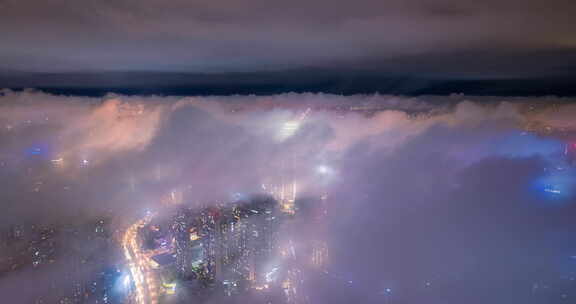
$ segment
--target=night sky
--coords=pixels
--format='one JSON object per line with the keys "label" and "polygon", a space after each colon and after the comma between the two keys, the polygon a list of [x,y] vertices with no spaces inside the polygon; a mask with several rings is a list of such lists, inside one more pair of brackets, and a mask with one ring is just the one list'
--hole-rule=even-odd
{"label": "night sky", "polygon": [[5,0],[0,3],[0,87],[20,88],[29,87],[44,88],[59,93],[98,95],[108,90],[131,94],[158,93],[168,95],[303,92],[307,91],[346,94],[375,92],[408,95],[463,93],[474,95],[575,95],[576,57],[575,22],[576,2],[568,0],[509,0],[503,1],[441,0],[347,1],[304,1],[276,2],[253,0],[231,3],[227,1],[172,1],[168,4],[157,0],[81,1],[54,0],[50,1]]}

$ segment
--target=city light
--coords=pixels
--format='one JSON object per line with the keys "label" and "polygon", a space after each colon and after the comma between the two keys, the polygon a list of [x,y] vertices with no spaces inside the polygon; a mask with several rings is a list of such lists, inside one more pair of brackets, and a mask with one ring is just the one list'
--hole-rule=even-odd
{"label": "city light", "polygon": [[277,135],[277,139],[280,141],[284,141],[296,134],[296,133],[300,127],[300,123],[299,121],[291,120],[293,121],[288,121],[282,124],[279,131]]}
{"label": "city light", "polygon": [[302,123],[306,120],[311,110],[312,109],[308,108],[298,116],[296,119],[290,120],[284,122],[279,126],[279,130],[276,135],[276,139],[281,142],[286,140],[291,137],[295,135],[301,127]]}
{"label": "city light", "polygon": [[128,288],[130,284],[131,280],[130,276],[131,275],[127,274],[123,277],[122,283],[123,281],[123,286],[126,288]]}
{"label": "city light", "polygon": [[534,181],[533,185],[537,191],[541,193],[540,196],[546,200],[544,201],[568,202],[569,199],[573,198],[576,193],[576,170],[569,166],[562,166],[557,167],[553,166],[545,168],[545,173]]}
{"label": "city light", "polygon": [[330,168],[324,165],[319,165],[317,169],[318,173],[323,174],[329,174],[331,172]]}
{"label": "city light", "polygon": [[316,172],[321,175],[326,176],[330,176],[336,174],[336,170],[332,167],[325,165],[320,165],[316,168]]}

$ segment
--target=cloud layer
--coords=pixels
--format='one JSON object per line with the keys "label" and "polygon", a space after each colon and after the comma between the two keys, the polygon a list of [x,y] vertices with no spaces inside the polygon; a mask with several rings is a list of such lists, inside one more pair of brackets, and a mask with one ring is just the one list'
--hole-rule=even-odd
{"label": "cloud layer", "polygon": [[[10,224],[28,222],[60,223],[73,218],[79,221],[103,215],[113,216],[118,228],[151,210],[162,210],[161,199],[173,189],[185,190],[187,203],[229,199],[238,193],[260,192],[263,181],[275,175],[286,158],[293,158],[298,187],[304,197],[313,197],[327,190],[329,207],[328,227],[305,226],[324,235],[330,249],[330,276],[313,277],[307,285],[311,298],[318,302],[349,303],[355,299],[365,299],[364,303],[379,303],[388,296],[403,304],[431,299],[448,303],[542,303],[562,303],[562,294],[569,294],[576,267],[571,258],[576,252],[571,236],[576,205],[576,174],[568,145],[576,129],[572,117],[576,116],[576,108],[567,99],[547,98],[540,99],[454,96],[409,98],[394,96],[342,96],[318,94],[288,94],[272,96],[196,97],[131,97],[112,95],[102,98],[64,97],[29,91],[21,92],[4,91],[0,99],[0,156],[3,211],[0,222],[6,229]],[[548,284],[555,291],[534,289],[534,284]],[[376,106],[381,110],[374,113],[360,111]]]}

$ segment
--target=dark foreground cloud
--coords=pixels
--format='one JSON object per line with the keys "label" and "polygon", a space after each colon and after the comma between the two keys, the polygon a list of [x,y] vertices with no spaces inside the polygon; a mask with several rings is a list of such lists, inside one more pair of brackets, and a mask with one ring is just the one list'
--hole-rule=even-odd
{"label": "dark foreground cloud", "polygon": [[[302,224],[294,242],[303,242],[317,233],[325,237],[330,255],[327,271],[309,272],[303,288],[312,302],[413,303],[421,302],[464,303],[569,303],[574,297],[576,272],[573,217],[576,211],[576,176],[573,146],[568,146],[576,129],[573,119],[576,109],[569,99],[550,98],[446,97],[412,98],[393,96],[343,96],[319,94],[290,94],[270,96],[200,97],[148,97],[109,95],[104,98],[65,97],[35,92],[4,92],[0,100],[0,177],[3,185],[1,229],[24,223],[51,225],[90,221],[103,216],[109,217],[118,232],[150,210],[162,212],[165,194],[185,188],[187,203],[228,200],[238,194],[260,192],[263,181],[277,173],[280,164],[288,157],[294,158],[298,189],[304,195],[328,194],[327,226]],[[66,280],[52,280],[74,268],[73,258],[42,267],[24,267],[15,272],[4,271],[0,275],[0,291],[12,303],[26,303],[33,293],[22,293],[15,287],[30,279],[70,287]],[[69,241],[62,235],[61,255],[74,256],[118,246],[114,243]],[[369,115],[337,109],[369,106],[383,109]],[[6,256],[14,248],[2,247]],[[115,262],[122,264],[121,254]]]}

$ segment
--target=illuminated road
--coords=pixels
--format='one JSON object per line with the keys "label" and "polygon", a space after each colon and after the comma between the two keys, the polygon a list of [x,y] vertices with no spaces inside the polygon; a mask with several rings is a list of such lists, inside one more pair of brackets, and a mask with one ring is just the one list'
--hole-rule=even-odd
{"label": "illuminated road", "polygon": [[136,222],[127,229],[123,237],[122,242],[124,253],[135,289],[135,293],[134,298],[129,302],[134,302],[138,304],[157,304],[159,292],[157,281],[147,259],[147,255],[142,252],[138,243],[138,230],[147,224],[151,220],[151,215],[145,218]]}

